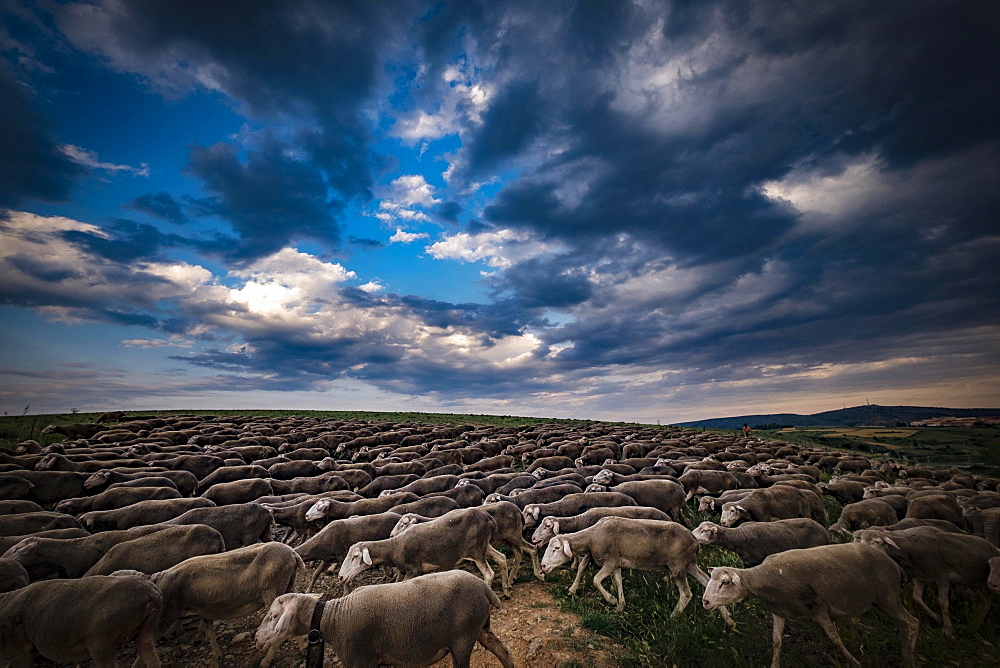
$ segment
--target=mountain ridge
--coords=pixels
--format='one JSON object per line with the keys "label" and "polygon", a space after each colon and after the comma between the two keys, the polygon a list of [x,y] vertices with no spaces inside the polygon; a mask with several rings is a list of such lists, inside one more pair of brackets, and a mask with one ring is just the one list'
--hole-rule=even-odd
{"label": "mountain ridge", "polygon": [[733,429],[741,428],[745,423],[755,428],[765,425],[802,426],[855,427],[864,425],[879,426],[894,426],[898,424],[941,417],[985,417],[1000,416],[1000,408],[953,408],[910,406],[884,406],[869,404],[806,415],[791,413],[761,414],[715,418],[675,423],[676,426]]}

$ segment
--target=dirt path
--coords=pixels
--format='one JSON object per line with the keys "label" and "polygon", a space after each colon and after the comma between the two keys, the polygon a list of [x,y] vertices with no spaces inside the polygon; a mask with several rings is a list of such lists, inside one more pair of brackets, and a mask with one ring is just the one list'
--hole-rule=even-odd
{"label": "dirt path", "polygon": [[[502,601],[502,608],[492,616],[492,630],[510,649],[517,667],[561,668],[565,666],[609,667],[615,665],[609,658],[609,651],[614,649],[607,639],[583,629],[577,616],[559,609],[558,603],[541,582],[531,581],[514,585],[511,600]],[[242,620],[216,623],[216,633],[224,656],[223,667],[253,667],[258,665],[261,655],[255,648],[253,635],[263,616],[263,611]],[[206,667],[211,665],[209,643],[195,633],[195,626],[190,622],[185,622],[157,644],[164,668]],[[274,668],[302,668],[304,664],[304,648],[289,640],[282,647]],[[500,667],[500,662],[477,643],[472,660],[472,668]],[[328,576],[321,579],[317,588],[327,597],[342,595],[340,589]],[[296,590],[303,591],[308,581],[309,574],[299,573]],[[359,584],[370,584],[385,580],[381,575],[363,574],[368,576]],[[326,666],[340,666],[339,662],[327,651]],[[435,666],[451,667],[450,657]]]}

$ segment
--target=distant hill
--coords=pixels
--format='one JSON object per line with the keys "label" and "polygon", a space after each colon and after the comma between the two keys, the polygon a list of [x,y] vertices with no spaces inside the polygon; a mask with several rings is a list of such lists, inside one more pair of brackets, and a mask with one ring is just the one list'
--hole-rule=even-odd
{"label": "distant hill", "polygon": [[779,425],[802,427],[812,426],[853,427],[865,425],[880,426],[894,426],[898,424],[940,417],[977,417],[1000,416],[1000,408],[964,409],[906,406],[861,405],[859,406],[807,415],[789,413],[749,415],[709,419],[678,423],[677,426],[737,429],[748,423],[752,427]]}

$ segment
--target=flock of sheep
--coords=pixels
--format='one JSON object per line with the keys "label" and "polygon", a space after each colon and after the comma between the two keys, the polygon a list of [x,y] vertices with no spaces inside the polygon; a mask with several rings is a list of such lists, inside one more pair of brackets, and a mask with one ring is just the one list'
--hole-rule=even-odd
{"label": "flock of sheep", "polygon": [[[813,618],[850,663],[860,665],[841,640],[833,621],[877,608],[897,622],[905,665],[913,665],[920,623],[900,601],[903,580],[912,580],[914,602],[950,635],[949,590],[954,584],[971,588],[981,597],[983,617],[990,603],[986,588],[1000,593],[1000,480],[929,468],[902,468],[893,462],[714,433],[614,425],[485,427],[288,418],[172,415],[129,420],[117,413],[103,415],[98,423],[45,428],[68,439],[44,448],[27,440],[12,454],[0,452],[0,593],[0,653],[0,664],[31,666],[37,654],[56,662],[94,661],[96,666],[114,666],[121,646],[135,641],[138,665],[160,666],[156,643],[180,618],[197,618],[217,662],[223,660],[212,623],[267,611],[255,635],[264,668],[275,661],[284,640],[319,630],[344,666],[428,665],[450,654],[455,666],[466,666],[477,641],[509,668],[512,655],[490,628],[490,612],[502,605],[491,584],[498,574],[500,595],[507,599],[525,552],[536,578],[575,561],[574,594],[592,562],[598,569],[591,581],[610,605],[626,606],[621,569],[659,570],[680,594],[672,615],[681,615],[693,597],[688,575],[704,588],[702,605],[732,623],[727,607],[752,595],[773,613],[773,665],[778,666],[785,618]],[[363,571],[380,566],[395,569],[398,582],[366,586],[321,605],[310,592],[330,568],[344,584]],[[734,550],[746,567],[701,569],[695,559],[705,543]],[[720,522],[691,527],[684,510],[694,502],[702,513],[721,511]],[[840,517],[830,528],[822,494],[845,504]],[[295,593],[295,576],[309,565],[316,566],[305,593]],[[928,583],[937,585],[937,613],[922,600]],[[482,576],[456,569],[465,561]],[[822,471],[834,474],[829,483],[819,483]]]}

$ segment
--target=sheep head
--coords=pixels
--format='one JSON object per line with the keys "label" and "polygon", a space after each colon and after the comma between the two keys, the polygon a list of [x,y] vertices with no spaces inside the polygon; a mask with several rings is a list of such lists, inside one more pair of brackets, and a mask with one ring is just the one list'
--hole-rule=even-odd
{"label": "sheep head", "polygon": [[725,567],[712,568],[710,578],[703,596],[703,605],[705,609],[711,611],[723,606],[738,602],[745,598],[747,593],[744,588],[738,569]]}

